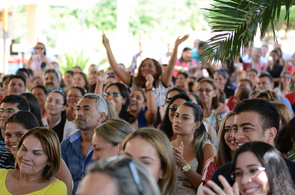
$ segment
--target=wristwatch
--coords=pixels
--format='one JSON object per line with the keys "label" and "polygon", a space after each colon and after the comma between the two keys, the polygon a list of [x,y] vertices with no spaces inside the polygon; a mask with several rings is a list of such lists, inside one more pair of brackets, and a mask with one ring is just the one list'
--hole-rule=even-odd
{"label": "wristwatch", "polygon": [[155,87],[153,87],[149,89],[146,89],[146,92],[151,91],[155,91]]}
{"label": "wristwatch", "polygon": [[183,166],[181,170],[183,173],[187,173],[191,168],[189,164],[187,164]]}

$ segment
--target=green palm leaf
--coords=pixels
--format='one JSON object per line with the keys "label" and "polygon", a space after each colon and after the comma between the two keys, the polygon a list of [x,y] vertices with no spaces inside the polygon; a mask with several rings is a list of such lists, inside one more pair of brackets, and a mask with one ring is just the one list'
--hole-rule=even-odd
{"label": "green palm leaf", "polygon": [[204,10],[210,11],[210,17],[211,21],[210,23],[212,32],[217,34],[208,40],[202,55],[205,62],[212,62],[220,60],[224,60],[229,57],[233,59],[240,54],[241,48],[243,46],[248,46],[253,40],[259,26],[261,33],[261,38],[263,38],[268,30],[270,25],[275,37],[274,23],[279,19],[281,11],[281,6],[285,6],[286,10],[285,20],[287,21],[287,27],[289,24],[289,11],[295,0],[213,0],[214,2],[211,8]]}

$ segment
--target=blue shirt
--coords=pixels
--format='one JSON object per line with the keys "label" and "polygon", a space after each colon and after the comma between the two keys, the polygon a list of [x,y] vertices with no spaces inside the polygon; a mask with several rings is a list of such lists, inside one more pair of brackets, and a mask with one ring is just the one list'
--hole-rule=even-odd
{"label": "blue shirt", "polygon": [[81,181],[85,174],[85,171],[88,164],[92,162],[93,149],[92,145],[90,148],[85,159],[84,158],[82,152],[80,148],[81,144],[81,130],[79,130],[71,136],[64,140],[61,144],[62,159],[64,160],[71,173],[73,180],[74,184],[72,194],[75,195],[78,186],[80,181]]}
{"label": "blue shirt", "polygon": [[280,98],[281,103],[285,104],[287,106],[291,113],[292,117],[294,116],[292,107],[290,102],[287,98],[283,96],[279,96]]}

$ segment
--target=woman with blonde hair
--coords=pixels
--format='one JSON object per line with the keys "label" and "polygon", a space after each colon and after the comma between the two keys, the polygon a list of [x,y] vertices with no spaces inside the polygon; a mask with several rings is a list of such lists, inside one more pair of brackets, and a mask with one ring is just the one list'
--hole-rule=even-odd
{"label": "woman with blonde hair", "polygon": [[256,98],[260,98],[270,101],[280,102],[280,99],[278,95],[274,92],[267,90],[265,91],[263,91],[259,93],[256,97]]}
{"label": "woman with blonde hair", "polygon": [[291,112],[290,111],[286,105],[282,103],[278,102],[273,102],[271,103],[275,103],[277,106],[280,116],[280,129],[282,129],[282,127],[286,125],[292,118]]}
{"label": "woman with blonde hair", "polygon": [[93,152],[92,160],[96,160],[103,159],[123,154],[123,153],[122,147],[124,138],[134,131],[134,129],[131,124],[121,119],[110,119],[106,121],[106,122],[99,126],[94,129],[94,132],[92,140]]}
{"label": "woman with blonde hair", "polygon": [[176,164],[173,155],[172,149],[169,141],[166,135],[162,132],[156,129],[152,128],[145,127],[137,130],[127,136],[124,141],[123,146],[124,154],[135,159],[140,161],[147,165],[147,166],[153,174],[154,177],[158,183],[162,195],[178,195],[176,184]]}

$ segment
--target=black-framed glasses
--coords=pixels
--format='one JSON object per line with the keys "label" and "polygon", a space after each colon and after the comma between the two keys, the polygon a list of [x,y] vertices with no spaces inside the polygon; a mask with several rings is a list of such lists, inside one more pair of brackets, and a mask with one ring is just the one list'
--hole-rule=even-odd
{"label": "black-framed glasses", "polygon": [[230,177],[233,181],[237,181],[241,180],[244,175],[248,175],[251,178],[255,177],[257,174],[263,171],[265,171],[265,167],[251,167],[253,168],[249,168],[248,171],[236,170],[230,174]]}
{"label": "black-framed glasses", "polygon": [[5,112],[8,114],[12,114],[16,112],[14,109],[7,108],[9,109],[5,110],[2,108],[0,108],[0,114],[4,113]]}
{"label": "black-framed glasses", "polygon": [[105,92],[107,93],[103,93],[105,94],[103,95],[107,97],[111,95],[113,97],[118,97],[121,95],[117,92],[112,92],[114,93]]}
{"label": "black-framed glasses", "polygon": [[207,89],[209,88],[206,89],[200,88],[196,90],[201,93],[205,91],[207,93],[209,93],[214,90],[212,89]]}
{"label": "black-framed glasses", "polygon": [[176,105],[171,105],[169,108],[171,112],[175,112],[178,108],[178,106]]}

